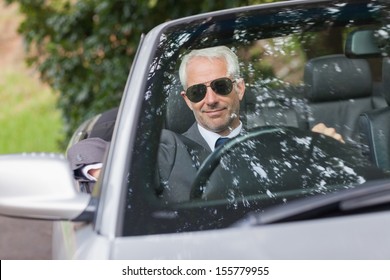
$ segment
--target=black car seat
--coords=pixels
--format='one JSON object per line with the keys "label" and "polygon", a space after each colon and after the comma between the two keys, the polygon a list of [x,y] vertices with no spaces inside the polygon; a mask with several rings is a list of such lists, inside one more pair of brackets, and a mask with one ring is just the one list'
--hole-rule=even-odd
{"label": "black car seat", "polygon": [[115,124],[119,108],[115,107],[102,113],[98,119],[96,121],[93,126],[93,127],[88,136],[88,138],[97,137],[109,142],[110,142],[112,137]]}
{"label": "black car seat", "polygon": [[188,130],[193,123],[195,122],[195,118],[193,112],[189,108],[181,95],[182,87],[177,81],[177,85],[172,86],[171,90],[168,95],[167,100],[166,112],[165,123],[165,128],[175,132],[181,134]]}
{"label": "black car seat", "polygon": [[358,118],[361,113],[374,109],[377,105],[374,101],[372,94],[373,86],[371,72],[368,62],[364,59],[350,59],[341,54],[319,57],[309,60],[305,67],[304,76],[305,87],[309,110],[308,120],[310,129],[317,123],[321,122],[329,127],[333,127],[339,133],[348,141],[355,142],[359,140]]}
{"label": "black car seat", "polygon": [[[387,107],[362,113],[359,118],[359,126],[362,140],[368,147],[368,155],[371,161],[377,166],[386,170],[390,170],[390,107]],[[382,66],[382,92],[387,104],[390,104],[390,58],[384,58]]]}
{"label": "black car seat", "polygon": [[248,129],[261,126],[289,126],[303,129],[307,129],[305,114],[303,112],[306,107],[306,103],[303,98],[302,88],[292,86],[275,89],[269,89],[264,87],[251,85],[253,86],[246,86],[246,91],[241,106],[241,110],[245,112],[244,116],[242,118],[244,123]]}

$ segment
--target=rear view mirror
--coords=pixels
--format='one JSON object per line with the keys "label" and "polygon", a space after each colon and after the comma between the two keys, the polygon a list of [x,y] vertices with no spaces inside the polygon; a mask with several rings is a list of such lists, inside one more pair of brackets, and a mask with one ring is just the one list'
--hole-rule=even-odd
{"label": "rear view mirror", "polygon": [[361,57],[378,57],[383,56],[381,48],[379,45],[379,41],[376,36],[376,30],[357,30],[348,34],[345,47],[345,55],[352,58]]}

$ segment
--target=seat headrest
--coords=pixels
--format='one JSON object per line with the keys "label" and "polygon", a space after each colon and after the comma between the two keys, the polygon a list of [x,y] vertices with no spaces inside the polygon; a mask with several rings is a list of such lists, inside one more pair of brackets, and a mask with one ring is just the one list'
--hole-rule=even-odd
{"label": "seat headrest", "polygon": [[110,142],[112,137],[119,108],[120,107],[116,107],[102,113],[95,123],[92,129],[88,138],[100,138],[106,141]]}
{"label": "seat headrest", "polygon": [[181,134],[188,130],[193,123],[195,122],[195,118],[192,111],[188,107],[180,93],[182,89],[181,85],[174,85],[171,91],[168,96],[167,101],[166,113],[165,128],[175,132]]}
{"label": "seat headrest", "polygon": [[363,59],[350,59],[341,54],[339,55],[332,55],[319,57],[309,60],[305,67],[304,74],[305,89],[307,98],[311,101],[314,102],[328,101],[357,98],[370,96],[372,93],[372,80],[371,71],[368,62]]}
{"label": "seat headrest", "polygon": [[389,104],[390,106],[390,58],[385,58],[383,59],[382,68],[382,90],[383,96],[386,100],[388,105]]}

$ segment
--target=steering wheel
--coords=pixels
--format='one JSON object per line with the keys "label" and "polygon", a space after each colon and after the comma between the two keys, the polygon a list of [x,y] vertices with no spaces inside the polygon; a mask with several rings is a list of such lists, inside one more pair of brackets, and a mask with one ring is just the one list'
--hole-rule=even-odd
{"label": "steering wheel", "polygon": [[194,199],[201,198],[204,191],[205,186],[211,175],[219,164],[222,156],[226,154],[234,147],[242,143],[246,142],[250,140],[261,138],[263,135],[289,132],[292,130],[298,130],[300,129],[289,127],[264,126],[255,128],[249,131],[245,135],[240,135],[228,141],[223,145],[219,147],[211,154],[207,157],[198,170],[197,175],[193,183],[191,188],[190,199]]}
{"label": "steering wheel", "polygon": [[288,193],[313,192],[311,193],[331,191],[332,186],[341,185],[345,186],[358,184],[361,180],[369,180],[383,177],[383,172],[373,166],[357,147],[350,144],[343,144],[331,137],[318,133],[293,127],[281,126],[266,126],[253,129],[228,141],[207,157],[200,167],[191,188],[190,199],[232,199],[256,195],[264,195],[270,198]]}

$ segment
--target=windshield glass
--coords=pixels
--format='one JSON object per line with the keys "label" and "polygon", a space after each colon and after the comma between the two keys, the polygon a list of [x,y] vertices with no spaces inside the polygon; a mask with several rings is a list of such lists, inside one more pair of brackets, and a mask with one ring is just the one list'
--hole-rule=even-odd
{"label": "windshield glass", "polygon": [[[254,8],[170,24],[161,32],[147,80],[129,179],[123,235],[151,234],[224,228],[233,224],[250,212],[261,212],[270,206],[283,204],[308,196],[320,196],[361,185],[370,181],[388,178],[389,168],[386,161],[375,158],[369,133],[365,133],[363,113],[387,108],[387,97],[383,88],[385,74],[382,70],[386,55],[387,21],[386,7],[378,1],[326,1],[314,4],[290,4],[286,7]],[[358,30],[374,30],[374,42],[382,42],[382,53],[376,57],[353,57],[345,55],[345,47],[351,35]],[[230,138],[222,146],[214,147],[219,136]],[[221,52],[233,53],[238,60],[221,57]],[[192,50],[207,49],[196,56]],[[188,59],[185,65],[180,69],[182,60]]]}

